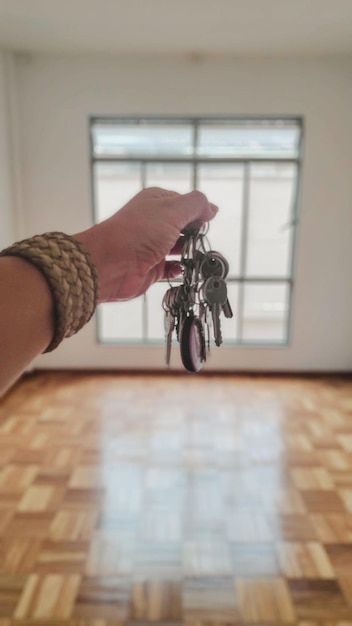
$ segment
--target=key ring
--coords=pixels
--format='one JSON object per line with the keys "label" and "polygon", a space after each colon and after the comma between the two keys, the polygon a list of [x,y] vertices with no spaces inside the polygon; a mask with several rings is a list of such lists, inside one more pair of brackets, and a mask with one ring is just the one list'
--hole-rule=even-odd
{"label": "key ring", "polygon": [[182,234],[185,239],[181,254],[180,262],[183,269],[183,282],[177,286],[173,285],[168,276],[169,288],[164,295],[162,305],[165,315],[166,347],[166,364],[170,364],[173,331],[176,330],[176,337],[180,344],[180,354],[183,365],[189,372],[199,372],[206,360],[207,354],[205,338],[205,329],[207,329],[207,340],[208,354],[210,350],[210,331],[213,330],[215,346],[220,346],[222,342],[221,323],[221,314],[228,318],[234,316],[227,295],[226,277],[229,270],[228,262],[222,254],[212,249],[207,235],[209,230],[209,223],[197,223],[187,227]]}

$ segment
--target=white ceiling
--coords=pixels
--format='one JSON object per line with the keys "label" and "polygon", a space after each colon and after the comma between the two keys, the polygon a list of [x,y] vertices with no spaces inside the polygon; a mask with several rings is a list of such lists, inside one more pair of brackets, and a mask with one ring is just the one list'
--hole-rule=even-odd
{"label": "white ceiling", "polygon": [[28,51],[124,53],[150,53],[179,54],[189,53],[287,56],[352,54],[352,0],[0,0],[0,46],[17,50]]}

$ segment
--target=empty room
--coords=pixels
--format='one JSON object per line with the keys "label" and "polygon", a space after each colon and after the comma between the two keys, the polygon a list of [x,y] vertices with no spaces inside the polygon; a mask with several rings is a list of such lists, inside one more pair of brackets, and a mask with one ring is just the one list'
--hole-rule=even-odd
{"label": "empty room", "polygon": [[0,626],[352,626],[352,2],[348,0],[149,0],[0,0]]}

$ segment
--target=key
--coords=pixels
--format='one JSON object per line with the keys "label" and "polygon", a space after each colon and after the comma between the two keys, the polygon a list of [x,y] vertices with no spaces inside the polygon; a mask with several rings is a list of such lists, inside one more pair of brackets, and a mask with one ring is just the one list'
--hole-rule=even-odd
{"label": "key", "polygon": [[172,337],[175,326],[176,320],[174,316],[171,311],[166,311],[164,321],[166,336],[166,363],[168,367],[170,364],[172,344]]}
{"label": "key", "polygon": [[211,310],[213,325],[214,338],[215,344],[219,347],[222,343],[221,323],[220,318],[220,314],[221,308],[219,304],[216,303],[212,305]]}
{"label": "key", "polygon": [[180,346],[182,361],[186,369],[193,372],[199,371],[206,358],[207,352],[206,348],[210,349],[210,337],[214,335],[215,345],[220,346],[222,342],[221,324],[220,320],[222,311],[226,317],[233,317],[231,306],[227,295],[226,278],[229,272],[229,265],[226,259],[218,252],[213,250],[207,252],[205,244],[209,245],[206,236],[207,226],[199,223],[183,230],[184,242],[181,254],[181,263],[183,267],[182,283],[178,286],[172,286],[167,291],[162,302],[165,313],[166,361],[169,366],[172,346],[173,332],[176,331],[176,336]]}
{"label": "key", "polygon": [[215,251],[210,251],[205,254],[200,266],[200,272],[203,278],[206,279],[212,276],[223,278],[227,276],[229,270],[229,266],[227,260],[219,252]]}
{"label": "key", "polygon": [[211,335],[210,327],[211,323],[210,319],[209,310],[208,306],[205,306],[204,321],[206,328],[206,338],[207,352],[210,353],[210,333]]}
{"label": "key", "polygon": [[227,289],[225,280],[223,278],[213,277],[209,277],[205,282],[203,286],[203,291],[204,297],[210,309],[212,315],[214,339],[217,346],[220,346],[222,342],[221,326],[220,315],[223,305],[225,305],[227,298]]}
{"label": "key", "polygon": [[169,365],[170,363],[172,343],[172,338],[173,332],[175,328],[179,308],[177,303],[177,299],[180,288],[178,287],[170,287],[166,292],[163,299],[162,304],[163,308],[165,312],[164,317],[164,324],[166,343],[166,364]]}
{"label": "key", "polygon": [[230,304],[228,297],[225,303],[222,307],[222,310],[226,318],[231,318],[233,317],[233,313],[232,308]]}
{"label": "key", "polygon": [[210,340],[209,317],[209,311],[208,307],[205,302],[201,301],[199,304],[199,318],[203,327],[204,342],[208,353],[210,350]]}
{"label": "key", "polygon": [[166,314],[169,310],[170,312],[171,300],[174,289],[174,287],[170,287],[165,293],[163,297],[162,303],[162,307]]}
{"label": "key", "polygon": [[199,282],[202,278],[201,268],[202,264],[206,258],[206,254],[201,251],[202,250],[197,250],[193,261],[194,261],[194,275],[196,282]]}
{"label": "key", "polygon": [[176,319],[176,337],[178,342],[180,342],[180,338],[184,315],[183,311],[180,309],[178,312]]}

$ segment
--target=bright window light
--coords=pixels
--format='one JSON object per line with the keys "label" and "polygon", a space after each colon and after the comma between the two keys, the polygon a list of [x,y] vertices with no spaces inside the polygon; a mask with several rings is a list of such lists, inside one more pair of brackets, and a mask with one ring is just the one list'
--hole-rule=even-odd
{"label": "bright window light", "polygon": [[[197,118],[163,119],[147,118],[125,119],[100,118],[91,120],[91,150],[95,221],[100,222],[122,207],[132,196],[145,187],[158,186],[184,193],[196,188],[203,192],[221,208],[209,231],[210,244],[226,256],[230,264],[228,291],[235,315],[233,319],[222,319],[223,338],[227,343],[276,345],[287,344],[289,335],[293,273],[294,234],[297,222],[297,203],[302,137],[302,124],[299,118],[255,119],[213,119]],[[98,307],[98,340],[104,343],[155,343],[164,341],[163,313],[161,307],[162,296],[169,285],[162,282],[152,286],[144,296],[127,302],[103,304]]]}

